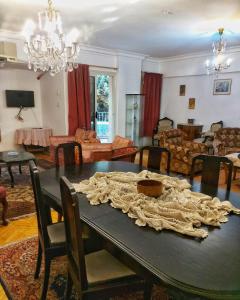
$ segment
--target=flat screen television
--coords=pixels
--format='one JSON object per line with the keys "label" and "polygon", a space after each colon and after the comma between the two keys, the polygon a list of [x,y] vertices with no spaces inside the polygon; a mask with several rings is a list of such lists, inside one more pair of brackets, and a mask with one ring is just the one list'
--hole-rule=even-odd
{"label": "flat screen television", "polygon": [[6,101],[7,107],[34,107],[34,92],[32,91],[14,90],[6,90]]}

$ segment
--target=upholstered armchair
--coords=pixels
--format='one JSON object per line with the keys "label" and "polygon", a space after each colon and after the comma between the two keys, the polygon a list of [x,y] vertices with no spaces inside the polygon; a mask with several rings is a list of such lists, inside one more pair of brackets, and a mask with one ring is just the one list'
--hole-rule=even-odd
{"label": "upholstered armchair", "polygon": [[228,127],[230,128],[222,128],[215,132],[214,141],[213,143],[215,154],[220,155],[226,155],[231,153],[240,152],[240,128],[232,128]]}
{"label": "upholstered armchair", "polygon": [[219,121],[219,122],[212,123],[210,128],[211,129],[207,131],[202,133],[202,134],[203,141],[201,142],[205,143],[209,140],[213,141],[214,137],[214,135],[219,129],[223,128],[223,121]]}
{"label": "upholstered armchair", "polygon": [[157,124],[153,131],[152,140],[152,144],[153,146],[156,140],[159,146],[160,144],[161,146],[160,135],[161,137],[160,133],[163,131],[168,130],[173,128],[173,120],[170,119],[166,117],[163,118],[158,120]]}
{"label": "upholstered armchair", "polygon": [[195,139],[194,141],[199,143],[203,143],[207,145],[209,154],[213,154],[214,153],[214,149],[213,145],[214,137],[215,133],[220,129],[223,128],[223,121],[219,121],[211,124],[210,130],[206,131],[207,132],[202,132],[201,137],[202,138]]}
{"label": "upholstered armchair", "polygon": [[[160,137],[163,147],[167,148],[171,153],[171,159],[170,170],[173,172],[181,173],[186,175],[190,174],[192,162],[193,157],[199,154],[207,154],[208,150],[206,145],[201,143],[197,143],[192,141],[186,141],[186,134],[182,130],[178,129],[173,129],[165,131],[160,133]],[[201,170],[201,164],[197,164],[195,171]]]}

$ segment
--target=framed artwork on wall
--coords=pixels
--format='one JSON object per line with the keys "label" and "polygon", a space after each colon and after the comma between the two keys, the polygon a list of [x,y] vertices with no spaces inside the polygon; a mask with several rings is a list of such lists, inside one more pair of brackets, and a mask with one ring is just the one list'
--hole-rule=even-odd
{"label": "framed artwork on wall", "polygon": [[232,79],[217,79],[215,80],[214,81],[214,87],[213,94],[216,95],[230,95],[231,93],[231,89]]}
{"label": "framed artwork on wall", "polygon": [[189,98],[189,102],[188,107],[190,109],[195,109],[195,98]]}
{"label": "framed artwork on wall", "polygon": [[180,85],[179,88],[179,96],[185,96],[186,89],[186,85]]}

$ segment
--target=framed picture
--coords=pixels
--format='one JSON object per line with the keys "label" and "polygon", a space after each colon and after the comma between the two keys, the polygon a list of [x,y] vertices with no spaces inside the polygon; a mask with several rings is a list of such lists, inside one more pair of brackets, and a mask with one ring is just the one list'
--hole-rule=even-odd
{"label": "framed picture", "polygon": [[195,109],[195,98],[189,98],[189,102],[188,107],[190,109]]}
{"label": "framed picture", "polygon": [[230,79],[216,79],[218,80],[214,80],[214,87],[213,94],[216,95],[230,95],[231,91],[231,86],[232,80]]}
{"label": "framed picture", "polygon": [[187,85],[180,85],[179,90],[179,95],[181,96],[185,96],[186,86]]}

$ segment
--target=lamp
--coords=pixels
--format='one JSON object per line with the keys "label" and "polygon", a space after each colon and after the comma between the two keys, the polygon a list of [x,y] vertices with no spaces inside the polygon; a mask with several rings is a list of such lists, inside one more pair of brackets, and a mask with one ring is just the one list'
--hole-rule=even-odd
{"label": "lamp", "polygon": [[214,56],[214,57],[212,61],[208,60],[205,63],[208,75],[210,72],[214,72],[216,73],[221,72],[221,71],[230,67],[232,61],[229,57],[226,61],[225,56],[226,46],[226,42],[223,38],[223,36],[224,28],[219,28],[218,31],[219,37],[218,41],[214,42],[213,41],[212,48]]}
{"label": "lamp", "polygon": [[79,47],[76,41],[78,37],[79,33],[77,29],[72,29],[69,34],[65,36],[62,29],[62,20],[59,11],[53,9],[52,0],[48,0],[48,8],[43,12],[38,12],[38,22],[37,26],[31,19],[26,21],[23,29],[23,33],[25,40],[24,50],[28,56],[28,66],[30,70],[32,67],[35,72],[40,71],[49,71],[51,75],[54,75],[62,70],[71,71],[75,68],[77,68],[75,61],[79,53]]}

